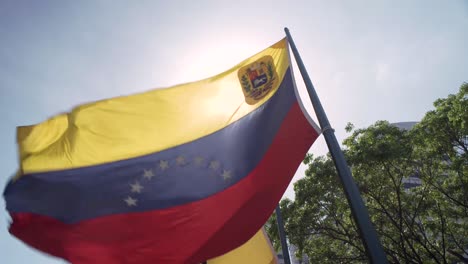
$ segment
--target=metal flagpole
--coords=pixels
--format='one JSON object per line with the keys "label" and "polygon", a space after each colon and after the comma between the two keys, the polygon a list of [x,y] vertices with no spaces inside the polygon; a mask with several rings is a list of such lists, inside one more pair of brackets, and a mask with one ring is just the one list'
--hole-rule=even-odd
{"label": "metal flagpole", "polygon": [[288,28],[285,28],[285,32],[306,87],[328,147],[336,168],[347,199],[351,209],[353,217],[356,223],[367,254],[371,263],[388,263],[385,253],[377,236],[375,229],[370,220],[368,212],[363,202],[356,184],[353,179],[343,153],[334,134],[334,131],[331,126],[308,74],[292,38]]}
{"label": "metal flagpole", "polygon": [[279,205],[277,205],[276,210],[276,215],[277,223],[281,245],[283,255],[284,263],[287,264],[291,264],[288,247],[285,233],[284,229],[284,225]]}

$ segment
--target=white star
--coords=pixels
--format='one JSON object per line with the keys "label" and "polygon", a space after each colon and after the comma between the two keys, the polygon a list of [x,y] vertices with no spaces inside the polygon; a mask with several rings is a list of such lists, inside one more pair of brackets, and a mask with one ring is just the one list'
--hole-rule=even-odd
{"label": "white star", "polygon": [[168,161],[164,160],[160,160],[159,165],[160,169],[163,170],[168,169],[169,167],[169,165]]}
{"label": "white star", "polygon": [[182,156],[178,156],[176,159],[176,164],[180,166],[185,165],[186,163],[186,161],[184,157]]}
{"label": "white star", "polygon": [[144,168],[144,173],[143,177],[147,179],[150,179],[155,176],[152,169],[147,170],[145,169]]}
{"label": "white star", "polygon": [[217,170],[220,166],[220,162],[215,160],[216,161],[211,161],[209,167],[210,169]]}
{"label": "white star", "polygon": [[228,180],[229,179],[233,176],[232,175],[231,171],[227,170],[223,170],[223,173],[221,175],[224,180]]}
{"label": "white star", "polygon": [[143,187],[138,181],[133,184],[130,184],[131,188],[131,192],[140,193],[142,192],[140,191],[144,188]]}
{"label": "white star", "polygon": [[129,196],[125,199],[123,200],[128,204],[126,205],[130,207],[132,206],[136,206],[137,204],[137,199],[132,198],[132,197]]}
{"label": "white star", "polygon": [[198,156],[194,158],[194,161],[196,166],[200,166],[203,165],[204,159],[203,157]]}

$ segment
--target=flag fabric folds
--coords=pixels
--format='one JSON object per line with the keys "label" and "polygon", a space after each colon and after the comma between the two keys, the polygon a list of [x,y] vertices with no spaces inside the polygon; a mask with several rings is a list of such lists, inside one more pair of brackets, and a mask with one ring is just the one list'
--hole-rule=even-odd
{"label": "flag fabric folds", "polygon": [[20,165],[19,173],[8,184],[4,192],[7,208],[12,218],[9,232],[36,249],[75,263],[197,263],[223,254],[243,244],[259,230],[273,211],[306,153],[319,134],[317,127],[308,121],[301,108],[291,71],[287,40],[283,39],[227,71],[208,79],[147,92],[104,100],[79,106],[68,113],[56,116],[40,124],[18,128],[17,135]]}
{"label": "flag fabric folds", "polygon": [[209,264],[237,264],[242,263],[249,264],[247,263],[258,264],[277,264],[278,262],[276,254],[266,233],[263,228],[259,231],[250,239],[244,244],[237,248],[221,256],[212,259],[206,262]]}

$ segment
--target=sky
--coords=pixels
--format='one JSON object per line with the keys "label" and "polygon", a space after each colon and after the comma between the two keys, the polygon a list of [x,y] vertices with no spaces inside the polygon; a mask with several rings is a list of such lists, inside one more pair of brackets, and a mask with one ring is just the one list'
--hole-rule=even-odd
{"label": "sky", "polygon": [[[242,1],[121,1],[115,0],[75,1],[47,1],[0,0],[0,147],[0,186],[1,190],[18,167],[15,133],[16,126],[35,124],[83,103],[206,78],[226,70],[284,37],[284,26],[289,28],[340,143],[347,135],[343,129],[349,121],[357,127],[365,127],[379,120],[387,120],[391,122],[418,121],[431,109],[434,100],[457,92],[460,85],[468,80],[468,0],[438,1],[427,0],[355,1]],[[4,200],[0,198],[0,251],[3,263],[64,263],[32,249],[10,235],[7,230],[9,219]],[[296,81],[309,112],[314,115],[299,72],[295,69]],[[314,154],[321,155],[328,153],[322,136],[309,151]],[[303,177],[305,166],[301,165],[292,182]],[[294,198],[292,184],[284,196]]]}

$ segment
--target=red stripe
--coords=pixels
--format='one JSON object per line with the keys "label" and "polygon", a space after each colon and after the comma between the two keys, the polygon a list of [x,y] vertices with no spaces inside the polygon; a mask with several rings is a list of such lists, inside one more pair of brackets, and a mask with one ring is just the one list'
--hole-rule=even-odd
{"label": "red stripe", "polygon": [[10,228],[10,232],[32,246],[40,250],[76,263],[198,263],[224,253],[242,244],[255,234],[266,221],[273,211],[309,148],[319,135],[308,123],[296,102],[290,110],[272,144],[258,166],[246,177],[234,186],[203,200],[167,209],[137,213],[113,215],[80,222],[76,224],[68,225],[48,217],[27,213],[12,214],[13,222]]}

